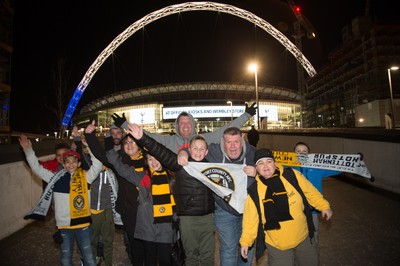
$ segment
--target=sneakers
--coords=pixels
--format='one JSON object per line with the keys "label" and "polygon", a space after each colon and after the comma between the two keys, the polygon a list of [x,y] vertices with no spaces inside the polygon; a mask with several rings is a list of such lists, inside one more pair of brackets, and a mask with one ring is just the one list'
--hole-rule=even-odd
{"label": "sneakers", "polygon": [[[97,257],[95,258],[96,266],[100,266],[102,264],[103,258],[101,257]],[[83,266],[84,265],[83,260],[82,258],[80,261],[80,266]]]}
{"label": "sneakers", "polygon": [[101,257],[96,257],[96,266],[100,266],[103,260],[103,258]]}

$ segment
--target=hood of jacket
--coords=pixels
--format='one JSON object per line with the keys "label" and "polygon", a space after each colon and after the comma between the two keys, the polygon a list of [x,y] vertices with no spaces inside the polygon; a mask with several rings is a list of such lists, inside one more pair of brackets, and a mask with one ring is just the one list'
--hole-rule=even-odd
{"label": "hood of jacket", "polygon": [[184,139],[185,139],[181,134],[179,128],[179,124],[178,122],[180,117],[184,114],[186,115],[187,114],[190,119],[192,127],[192,131],[190,135],[187,139],[188,140],[190,140],[195,134],[196,136],[195,126],[195,122],[194,117],[190,114],[186,112],[183,112],[179,114],[175,121],[176,134],[179,138]]}
{"label": "hood of jacket", "polygon": [[[227,162],[226,159],[228,159],[228,162],[231,163],[240,162],[244,164],[246,164],[246,156],[247,148],[245,140],[241,137],[242,145],[242,150],[240,156],[236,159],[231,159],[226,152],[224,145],[224,138],[222,135],[220,142],[220,147],[223,154],[223,163]],[[250,163],[251,165],[251,162]]]}

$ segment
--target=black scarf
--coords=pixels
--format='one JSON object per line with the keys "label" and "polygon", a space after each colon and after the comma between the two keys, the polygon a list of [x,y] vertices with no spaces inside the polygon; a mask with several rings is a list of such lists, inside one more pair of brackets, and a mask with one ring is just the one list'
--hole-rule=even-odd
{"label": "black scarf", "polygon": [[279,222],[281,221],[294,220],[290,214],[289,209],[288,198],[287,193],[282,182],[280,178],[280,172],[278,167],[275,171],[271,178],[266,179],[260,176],[260,180],[263,184],[267,186],[266,194],[263,200],[264,209],[264,213],[266,222],[264,226],[264,230],[281,229]]}

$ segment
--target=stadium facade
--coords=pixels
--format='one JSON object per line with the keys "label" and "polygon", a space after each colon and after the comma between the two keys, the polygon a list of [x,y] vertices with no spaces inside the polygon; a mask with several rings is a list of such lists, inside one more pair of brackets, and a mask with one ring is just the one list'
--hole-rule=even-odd
{"label": "stadium facade", "polygon": [[[160,85],[138,88],[119,92],[96,99],[81,108],[80,113],[74,117],[73,122],[81,129],[94,119],[97,121],[100,132],[106,131],[113,122],[111,115],[115,113],[120,115],[124,114],[129,122],[140,124],[147,130],[164,134],[176,132],[175,125],[176,118],[180,112],[185,111],[192,114],[196,118],[196,131],[214,131],[242,114],[245,108],[245,103],[251,104],[256,101],[255,84],[215,83],[181,83],[177,84]],[[282,87],[258,85],[260,129],[285,128],[301,127],[301,119],[300,94],[296,91]],[[256,115],[245,125],[245,129],[256,123]]]}

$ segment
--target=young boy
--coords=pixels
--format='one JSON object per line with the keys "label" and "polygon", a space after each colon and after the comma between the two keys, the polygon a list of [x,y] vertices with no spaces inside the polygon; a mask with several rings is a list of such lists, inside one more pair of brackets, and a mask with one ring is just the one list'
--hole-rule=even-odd
{"label": "young boy", "polygon": [[[343,172],[338,171],[322,169],[311,168],[305,167],[292,167],[293,169],[297,170],[303,174],[313,185],[322,194],[322,180],[325,178],[341,174]],[[294,147],[294,152],[298,154],[305,155],[309,154],[311,148],[304,142],[297,142]],[[320,212],[313,208],[312,209],[313,222],[315,227],[314,236],[318,244],[319,238],[319,219],[318,217]]]}
{"label": "young boy", "polygon": [[[185,266],[198,265],[214,265],[215,231],[213,211],[214,213],[214,197],[211,190],[195,178],[188,174],[184,168],[178,164],[177,155],[173,152],[147,135],[143,133],[143,129],[135,124],[129,124],[129,131],[136,140],[137,144],[143,147],[166,167],[173,171],[175,176],[175,189],[174,193],[179,219],[179,226],[184,250],[186,255],[185,262]],[[189,145],[190,161],[206,162],[205,157],[208,152],[208,146],[206,140],[200,135],[195,135],[190,140]]]}
{"label": "young boy", "polygon": [[25,153],[29,165],[34,173],[43,180],[49,183],[49,191],[53,194],[54,202],[56,224],[61,233],[62,239],[60,258],[62,265],[72,265],[74,240],[76,239],[85,265],[96,266],[91,247],[90,228],[91,218],[90,214],[89,189],[90,184],[96,179],[102,169],[102,163],[92,155],[92,165],[88,171],[84,171],[80,166],[80,155],[74,151],[67,151],[62,156],[62,163],[65,169],[59,170],[56,174],[40,165],[38,159],[33,151],[31,141],[24,135],[20,135],[19,142]]}

